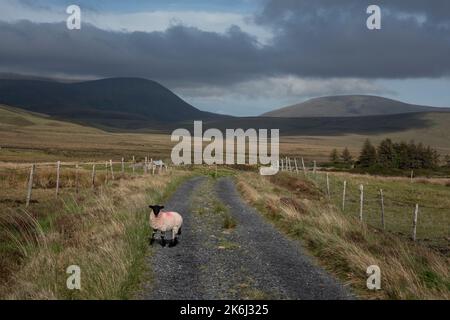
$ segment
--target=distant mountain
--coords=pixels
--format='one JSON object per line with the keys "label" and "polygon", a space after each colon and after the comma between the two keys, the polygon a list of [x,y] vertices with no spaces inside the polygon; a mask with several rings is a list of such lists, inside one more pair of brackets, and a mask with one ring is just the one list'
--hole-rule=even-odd
{"label": "distant mountain", "polygon": [[349,95],[345,96],[334,96],[317,98],[298,104],[275,110],[261,115],[264,117],[284,117],[288,118],[303,117],[355,117],[381,115],[388,115],[410,113],[421,112],[446,111],[450,111],[448,108],[439,108],[407,104],[402,102],[385,98],[375,96],[355,95]]}
{"label": "distant mountain", "polygon": [[53,81],[6,79],[0,79],[0,104],[8,105],[21,108],[30,111],[49,115],[60,119],[64,119],[96,126],[123,129],[130,129],[151,128],[153,124],[169,123],[196,120],[224,119],[230,117],[201,111],[192,106],[180,98],[168,89],[154,81],[136,78],[113,78],[100,80],[71,83],[65,83]]}

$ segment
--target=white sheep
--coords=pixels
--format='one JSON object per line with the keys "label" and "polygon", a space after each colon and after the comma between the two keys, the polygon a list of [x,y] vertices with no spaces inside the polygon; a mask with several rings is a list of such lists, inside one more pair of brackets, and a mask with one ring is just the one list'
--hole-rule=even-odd
{"label": "white sheep", "polygon": [[178,242],[178,237],[181,233],[181,228],[183,221],[182,217],[179,213],[171,211],[163,212],[160,210],[165,206],[153,205],[148,206],[153,210],[150,214],[150,225],[153,230],[150,242],[150,244],[153,244],[155,235],[159,229],[161,233],[161,245],[165,246],[166,243],[165,238],[165,231],[172,231],[172,239],[169,245],[171,247],[175,246]]}

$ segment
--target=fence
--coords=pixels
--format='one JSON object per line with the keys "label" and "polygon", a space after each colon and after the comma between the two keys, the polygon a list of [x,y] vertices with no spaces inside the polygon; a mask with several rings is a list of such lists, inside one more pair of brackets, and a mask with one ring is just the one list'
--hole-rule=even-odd
{"label": "fence", "polygon": [[[134,155],[131,161],[127,162],[123,158],[119,161],[115,161],[111,160],[103,162],[71,163],[62,163],[60,160],[53,164],[46,163],[40,164],[32,164],[31,167],[26,167],[10,169],[16,174],[27,175],[27,179],[25,200],[25,206],[29,207],[33,199],[33,189],[37,185],[44,185],[55,188],[55,197],[59,197],[61,189],[64,187],[64,183],[74,188],[76,193],[78,193],[82,184],[82,179],[84,179],[84,185],[88,184],[94,191],[96,186],[103,185],[120,178],[128,176],[134,176],[151,174],[153,175],[158,174],[168,170],[168,165],[160,160],[156,161],[146,156],[142,163],[136,162]],[[66,181],[63,181],[65,177]]]}
{"label": "fence", "polygon": [[[388,188],[391,190],[385,190],[376,183],[363,181],[365,176],[361,176],[361,181],[344,176],[336,175],[321,171],[314,160],[311,164],[311,168],[305,167],[302,173],[297,170],[295,164],[301,161],[287,157],[283,157],[280,163],[280,170],[300,174],[314,182],[323,192],[326,198],[332,203],[344,214],[356,217],[361,221],[381,230],[396,232],[409,237],[414,240],[419,239],[433,241],[441,238],[450,240],[450,227],[448,219],[450,215],[450,207],[445,203],[434,203],[432,199],[428,199],[427,194],[419,184],[404,182],[403,189]],[[289,171],[289,163],[294,163],[294,169]],[[300,163],[305,163],[303,158]],[[414,182],[412,177],[410,182]]]}

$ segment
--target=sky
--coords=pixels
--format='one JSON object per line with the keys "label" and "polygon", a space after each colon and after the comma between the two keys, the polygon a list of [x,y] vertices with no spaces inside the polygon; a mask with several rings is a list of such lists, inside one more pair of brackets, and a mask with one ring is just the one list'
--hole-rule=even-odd
{"label": "sky", "polygon": [[[378,95],[415,104],[450,107],[450,1],[444,0],[248,0],[0,0],[0,72],[78,79],[95,79],[109,77],[141,77],[158,81],[195,106],[203,110],[241,116],[252,116],[319,96],[354,94]],[[68,30],[66,26],[66,7],[74,3],[82,9],[82,30]],[[367,7],[376,3],[381,9],[381,30],[370,30],[366,27]]]}

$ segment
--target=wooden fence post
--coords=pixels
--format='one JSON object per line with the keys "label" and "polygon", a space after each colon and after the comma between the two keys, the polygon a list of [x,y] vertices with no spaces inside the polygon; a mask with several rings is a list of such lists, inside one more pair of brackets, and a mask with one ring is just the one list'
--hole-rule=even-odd
{"label": "wooden fence post", "polygon": [[110,167],[112,180],[115,180],[113,168],[113,162],[114,161],[110,160]]}
{"label": "wooden fence post", "polygon": [[57,161],[57,169],[56,186],[56,196],[57,198],[59,194],[60,180],[60,166],[61,162],[59,161]]}
{"label": "wooden fence post", "polygon": [[410,182],[413,183],[414,175],[414,170],[411,170]]}
{"label": "wooden fence post", "polygon": [[147,174],[148,172],[148,168],[147,164],[148,160],[148,157],[145,157],[144,166],[144,173]]}
{"label": "wooden fence post", "polygon": [[108,180],[108,163],[106,160],[105,165],[105,169],[106,167],[105,174],[105,182],[103,183],[107,184]]}
{"label": "wooden fence post", "polygon": [[28,185],[27,194],[26,203],[26,207],[28,207],[30,203],[32,194],[33,181],[35,169],[35,164],[33,164],[31,168]]}
{"label": "wooden fence post", "polygon": [[132,161],[132,173],[135,174],[135,157],[133,154]]}
{"label": "wooden fence post", "polygon": [[329,179],[329,173],[326,173],[326,177],[327,191],[328,199],[331,200],[330,184]]}
{"label": "wooden fence post", "polygon": [[96,170],[96,166],[97,165],[93,164],[92,171],[91,180],[92,184],[92,188],[95,189],[95,184]]}
{"label": "wooden fence post", "polygon": [[306,168],[303,156],[301,159],[302,163],[303,170],[305,177],[307,174]]}
{"label": "wooden fence post", "polygon": [[121,161],[121,171],[123,175],[125,170],[124,163],[124,159],[122,156]]}
{"label": "wooden fence post", "polygon": [[80,165],[76,164],[75,171],[75,189],[77,195],[79,192],[79,166]]}
{"label": "wooden fence post", "polygon": [[345,212],[345,208],[346,194],[347,181],[344,181],[343,188],[343,193],[342,204],[342,208],[343,212]]}
{"label": "wooden fence post", "polygon": [[359,218],[362,223],[363,220],[363,213],[364,197],[364,187],[362,183],[360,186],[360,209]]}
{"label": "wooden fence post", "polygon": [[294,158],[294,160],[295,170],[298,175],[299,172],[298,171],[297,158]]}
{"label": "wooden fence post", "polygon": [[152,175],[156,174],[155,173],[155,165],[153,162],[152,167]]}
{"label": "wooden fence post", "polygon": [[416,241],[417,233],[417,224],[418,220],[419,206],[420,205],[416,204],[415,211],[414,211],[413,228],[413,237],[412,235],[413,241]]}
{"label": "wooden fence post", "polygon": [[284,167],[283,160],[281,157],[280,161],[281,165],[281,171],[284,171]]}
{"label": "wooden fence post", "polygon": [[381,209],[381,222],[383,230],[385,230],[385,214],[384,197],[383,191],[384,190],[380,189],[380,193]]}

